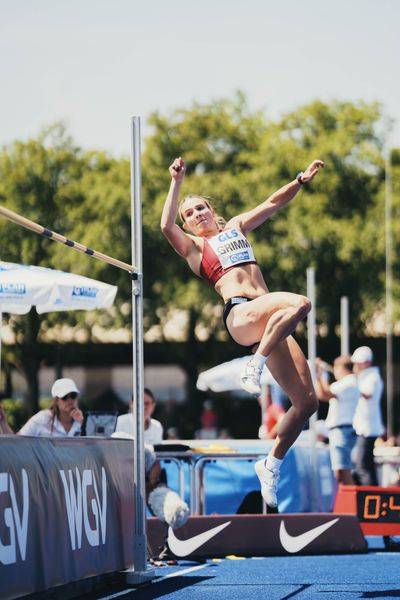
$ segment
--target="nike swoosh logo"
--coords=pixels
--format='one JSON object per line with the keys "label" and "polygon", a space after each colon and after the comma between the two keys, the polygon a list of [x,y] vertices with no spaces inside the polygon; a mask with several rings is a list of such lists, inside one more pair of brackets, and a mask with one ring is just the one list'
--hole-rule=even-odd
{"label": "nike swoosh logo", "polygon": [[229,521],[185,540],[181,540],[176,537],[172,528],[169,526],[167,542],[168,540],[168,545],[173,554],[179,557],[183,557],[191,554],[224,529],[232,523]]}
{"label": "nike swoosh logo", "polygon": [[281,520],[279,534],[280,540],[283,547],[288,553],[297,553],[311,543],[315,539],[332,526],[340,519],[335,517],[335,519],[307,531],[302,534],[295,536],[290,535],[287,531],[283,520]]}

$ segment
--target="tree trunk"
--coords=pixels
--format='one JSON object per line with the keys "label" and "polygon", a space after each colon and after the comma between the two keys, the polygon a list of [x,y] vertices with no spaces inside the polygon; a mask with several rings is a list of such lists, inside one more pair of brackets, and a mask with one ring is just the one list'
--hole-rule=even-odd
{"label": "tree trunk", "polygon": [[196,385],[198,374],[198,343],[195,334],[195,329],[197,324],[198,314],[194,308],[190,308],[189,313],[188,334],[185,346],[185,357],[183,365],[187,375],[187,396],[188,400],[187,411],[187,430],[193,430],[199,428],[199,419],[201,411],[201,404],[199,398],[199,394]]}
{"label": "tree trunk", "polygon": [[6,398],[12,398],[13,393],[12,376],[12,370],[11,366],[7,363],[6,362],[3,366],[4,378],[4,394]]}
{"label": "tree trunk", "polygon": [[25,330],[24,341],[20,346],[21,356],[21,362],[23,371],[26,377],[27,387],[27,394],[26,401],[28,414],[31,415],[37,412],[39,408],[39,386],[38,373],[41,361],[40,352],[40,346],[37,340],[41,322],[40,318],[33,309],[27,316],[27,325]]}
{"label": "tree trunk", "polygon": [[27,391],[26,402],[28,414],[32,415],[39,411],[39,383],[38,379],[39,361],[33,360],[28,364],[24,365],[24,372],[26,377],[27,383]]}

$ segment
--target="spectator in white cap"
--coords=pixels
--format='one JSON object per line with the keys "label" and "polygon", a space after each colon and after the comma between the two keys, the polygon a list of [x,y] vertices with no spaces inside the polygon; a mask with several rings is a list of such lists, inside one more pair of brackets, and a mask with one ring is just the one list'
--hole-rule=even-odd
{"label": "spectator in white cap", "polygon": [[352,353],[353,371],[357,377],[359,392],[359,398],[353,420],[353,426],[357,435],[357,440],[355,450],[355,477],[361,485],[378,485],[377,477],[374,460],[374,447],[376,439],[384,433],[384,427],[381,409],[381,400],[384,384],[378,367],[373,366],[373,352],[369,346],[360,346]]}
{"label": "spectator in white cap", "polygon": [[79,390],[73,380],[69,378],[62,378],[55,381],[51,389],[52,399],[52,403],[49,408],[40,411],[30,418],[18,433],[21,435],[34,436],[69,437],[79,436],[81,431],[81,425],[83,421],[83,414],[78,406]]}

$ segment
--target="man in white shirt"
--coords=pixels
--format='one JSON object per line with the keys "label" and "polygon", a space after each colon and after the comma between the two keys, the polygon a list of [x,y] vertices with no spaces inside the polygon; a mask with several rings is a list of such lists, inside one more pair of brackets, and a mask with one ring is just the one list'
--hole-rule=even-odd
{"label": "man in white shirt", "polygon": [[[150,388],[144,388],[144,445],[146,488],[146,496],[148,505],[152,514],[173,528],[181,527],[187,520],[189,516],[189,509],[185,501],[167,486],[162,474],[160,462],[156,457],[152,446],[162,443],[163,437],[163,427],[159,421],[151,417],[155,409],[155,398]],[[116,428],[111,437],[133,437],[133,398],[130,402],[130,412],[117,418]]]}
{"label": "man in white shirt", "polygon": [[[145,387],[144,392],[144,443],[153,445],[162,443],[163,437],[163,425],[157,420],[152,418],[152,415],[155,409],[155,399],[151,390]],[[124,415],[118,416],[115,432],[122,432],[132,436],[133,434],[133,419],[132,415],[133,405],[133,399],[130,400],[130,412]]]}
{"label": "man in white shirt", "polygon": [[385,429],[382,418],[381,405],[381,400],[384,384],[378,368],[373,365],[373,352],[368,346],[363,346],[356,349],[352,356],[353,370],[357,377],[359,392],[359,398],[353,421],[353,425],[357,435],[356,450],[356,473],[361,485],[378,485],[373,452],[376,439],[383,434]]}
{"label": "man in white shirt", "polygon": [[317,371],[316,390],[318,398],[323,401],[329,401],[329,408],[325,424],[329,431],[329,444],[332,468],[338,483],[349,485],[355,484],[351,474],[352,464],[351,454],[356,441],[356,435],[352,423],[359,396],[359,391],[356,377],[352,372],[352,363],[349,356],[339,356],[334,360],[333,373],[336,381],[330,384],[324,376],[323,363],[317,359]]}

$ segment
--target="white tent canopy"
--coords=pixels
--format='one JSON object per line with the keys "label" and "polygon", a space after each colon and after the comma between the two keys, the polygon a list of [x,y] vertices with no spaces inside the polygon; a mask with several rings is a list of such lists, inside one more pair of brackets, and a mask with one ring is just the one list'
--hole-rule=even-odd
{"label": "white tent canopy", "polygon": [[15,314],[26,314],[34,305],[39,314],[52,311],[75,310],[87,310],[110,307],[113,303],[117,292],[117,287],[90,278],[61,271],[36,266],[24,265],[0,261],[0,312],[9,312]]}
{"label": "white tent canopy", "polygon": [[90,278],[61,271],[36,266],[24,265],[0,261],[0,369],[1,367],[2,324],[2,313],[27,314],[34,305],[39,314],[54,311],[77,310],[89,310],[109,307],[113,304],[118,288]]}

